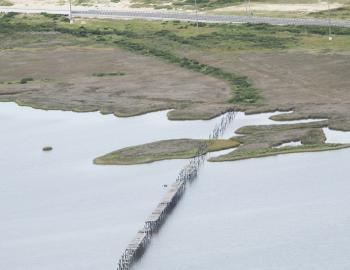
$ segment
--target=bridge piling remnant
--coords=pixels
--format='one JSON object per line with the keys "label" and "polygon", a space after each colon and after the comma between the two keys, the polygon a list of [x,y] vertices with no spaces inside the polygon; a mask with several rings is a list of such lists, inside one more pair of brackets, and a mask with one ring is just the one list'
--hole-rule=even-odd
{"label": "bridge piling remnant", "polygon": [[[187,165],[182,168],[177,177],[175,182],[171,184],[161,201],[146,220],[142,229],[138,232],[133,240],[129,244],[118,261],[117,270],[129,270],[136,261],[141,257],[151,240],[153,234],[159,231],[163,223],[182,197],[186,189],[188,183],[192,183],[198,176],[199,170],[204,163],[208,149],[208,143],[201,143],[198,147],[195,157],[192,158]],[[209,141],[213,141],[222,136],[229,125],[234,120],[235,114],[234,112],[227,112],[222,118],[220,122],[215,127],[209,137]]]}

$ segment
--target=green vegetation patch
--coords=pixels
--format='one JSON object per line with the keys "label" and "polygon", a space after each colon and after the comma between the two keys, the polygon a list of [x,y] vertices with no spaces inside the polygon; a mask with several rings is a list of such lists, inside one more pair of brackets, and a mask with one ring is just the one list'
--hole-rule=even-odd
{"label": "green vegetation patch", "polygon": [[[143,21],[137,20],[130,21],[100,20],[84,20],[84,24],[80,24],[79,20],[73,25],[69,24],[67,16],[44,14],[39,15],[24,15],[12,13],[0,16],[0,31],[8,40],[11,36],[23,33],[32,33],[49,32],[60,33],[82,43],[98,46],[110,47],[117,46],[133,52],[159,58],[187,69],[220,79],[224,80],[232,87],[232,97],[226,102],[234,104],[256,104],[263,98],[259,90],[255,88],[247,77],[217,66],[211,63],[203,63],[199,56],[219,54],[224,55],[229,55],[233,53],[252,52],[273,52],[294,49],[329,50],[329,44],[324,38],[328,33],[328,27],[308,26],[274,26],[263,24],[251,24],[241,25],[200,23],[198,29],[195,23],[188,23],[176,21],[170,22]],[[350,28],[333,28],[333,34],[343,36],[343,40],[336,38],[332,43],[333,48],[349,49],[349,42],[345,39],[350,36]]]}
{"label": "green vegetation patch", "polygon": [[[306,129],[316,128],[316,129],[320,128],[327,127],[329,121],[325,120],[323,121],[317,121],[306,123],[287,124],[265,125],[259,125],[245,126],[240,128],[235,131],[236,134],[245,135],[257,134],[276,133],[284,132],[293,130]],[[271,118],[275,119],[278,115],[276,115]]]}
{"label": "green vegetation patch", "polygon": [[307,14],[311,17],[320,18],[326,19],[325,18],[337,19],[342,20],[349,20],[350,16],[350,5],[339,8],[330,10],[330,11],[326,10],[324,11],[314,12]]}
{"label": "green vegetation patch", "polygon": [[89,6],[93,5],[93,2],[90,0],[74,0],[71,2],[75,5],[85,6]]}
{"label": "green vegetation patch", "polygon": [[23,78],[18,82],[21,84],[28,84],[26,83],[30,82],[34,81],[34,79],[30,77],[26,77],[28,78]]}
{"label": "green vegetation patch", "polygon": [[201,63],[196,60],[191,59],[184,57],[179,57],[167,51],[160,50],[153,48],[147,47],[140,44],[136,43],[129,42],[125,40],[119,40],[114,42],[122,47],[131,51],[141,53],[145,55],[150,55],[158,57],[168,61],[169,62],[180,66],[187,69],[202,73],[202,74],[212,76],[221,79],[226,80],[231,86],[234,92],[234,97],[228,101],[231,103],[254,103],[258,101],[260,97],[258,90],[254,88],[245,76],[239,76],[235,74],[227,72],[219,68],[204,64]]}
{"label": "green vegetation patch", "polygon": [[9,85],[14,84],[26,84],[30,82],[33,82],[34,80],[34,78],[28,77],[24,78],[23,78],[19,80],[7,81],[0,81],[0,84],[5,84]]}
{"label": "green vegetation patch", "polygon": [[346,148],[350,148],[350,144],[317,144],[315,145],[305,145],[292,147],[270,148],[272,147],[265,148],[261,148],[250,151],[244,151],[242,152],[238,151],[234,151],[226,155],[218,157],[210,158],[209,161],[216,162],[231,161],[254,158],[271,156],[283,154],[297,153],[308,152],[317,152],[322,151],[337,150]]}
{"label": "green vegetation patch", "polygon": [[112,165],[128,165],[146,163],[169,159],[184,159],[196,156],[199,147],[204,144],[207,146],[207,151],[209,152],[222,150],[237,147],[240,142],[233,140],[203,140],[181,139],[176,140],[166,140],[135,146],[124,148],[97,158],[94,161],[95,164]]}
{"label": "green vegetation patch", "polygon": [[254,149],[269,147],[275,147],[285,143],[300,141],[304,145],[313,145],[324,144],[326,140],[326,137],[322,129],[328,125],[328,121],[319,121],[315,122],[294,124],[274,125],[248,126],[237,129],[235,133],[241,136],[235,138],[243,144],[239,147],[238,151],[244,151]]}
{"label": "green vegetation patch", "polygon": [[47,18],[51,19],[55,21],[68,22],[70,21],[68,17],[63,15],[57,14],[51,14],[44,12],[42,12],[41,15]]}
{"label": "green vegetation patch", "polygon": [[123,72],[109,72],[103,73],[105,72],[99,72],[101,73],[97,73],[91,74],[96,77],[101,77],[116,76],[123,76],[127,74]]}
{"label": "green vegetation patch", "polygon": [[[319,121],[315,122],[286,125],[273,125],[251,126],[242,127],[235,132],[241,136],[232,138],[241,142],[241,145],[236,149],[228,154],[212,158],[208,161],[230,161],[253,158],[271,156],[281,154],[334,150],[350,147],[350,144],[331,144],[325,143],[326,137],[322,129],[322,128],[327,126],[328,121]],[[300,141],[302,145],[298,146],[280,146],[286,143]]]}
{"label": "green vegetation patch", "polygon": [[0,0],[0,6],[12,6],[13,4],[11,1],[7,0]]}

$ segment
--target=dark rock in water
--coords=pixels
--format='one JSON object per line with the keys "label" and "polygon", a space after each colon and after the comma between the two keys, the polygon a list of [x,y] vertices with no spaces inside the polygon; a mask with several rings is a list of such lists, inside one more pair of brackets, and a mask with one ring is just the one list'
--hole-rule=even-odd
{"label": "dark rock in water", "polygon": [[53,149],[53,147],[49,146],[45,146],[45,148],[44,146],[42,150],[45,151],[52,151]]}

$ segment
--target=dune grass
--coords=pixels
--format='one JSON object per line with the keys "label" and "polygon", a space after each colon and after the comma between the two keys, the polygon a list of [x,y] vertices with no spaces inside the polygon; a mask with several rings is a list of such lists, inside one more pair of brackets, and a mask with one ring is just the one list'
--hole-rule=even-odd
{"label": "dune grass", "polygon": [[13,4],[11,1],[7,0],[0,0],[0,6],[12,6]]}

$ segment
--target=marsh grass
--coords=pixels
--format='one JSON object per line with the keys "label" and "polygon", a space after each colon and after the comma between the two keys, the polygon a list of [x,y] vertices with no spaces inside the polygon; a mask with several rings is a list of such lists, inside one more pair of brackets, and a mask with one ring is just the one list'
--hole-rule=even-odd
{"label": "marsh grass", "polygon": [[306,145],[291,147],[290,146],[278,148],[272,147],[266,148],[262,148],[250,151],[234,151],[226,155],[221,156],[209,159],[209,161],[215,162],[228,161],[232,161],[246,159],[264,157],[273,156],[283,154],[297,153],[310,152],[316,152],[342,149],[350,147],[350,144],[316,144],[314,145]]}
{"label": "marsh grass", "polygon": [[7,0],[0,0],[0,6],[12,6],[13,4],[11,1]]}
{"label": "marsh grass", "polygon": [[21,84],[28,84],[26,83],[30,82],[34,81],[34,79],[30,77],[26,77],[28,78],[23,78],[18,82]]}
{"label": "marsh grass", "polygon": [[[23,33],[42,33],[52,32],[64,35],[68,41],[77,40],[91,46],[120,47],[132,52],[159,58],[163,60],[181,67],[226,81],[232,88],[232,98],[227,102],[232,103],[257,103],[262,97],[260,93],[251,83],[248,78],[222,68],[204,63],[187,55],[200,54],[221,53],[226,54],[246,52],[273,52],[285,50],[298,49],[306,50],[310,44],[319,50],[329,49],[323,38],[328,35],[328,28],[315,26],[274,26],[263,24],[232,25],[228,24],[211,24],[201,23],[198,29],[194,23],[188,23],[176,21],[166,22],[135,20],[131,21],[99,20],[84,20],[84,26],[78,22],[71,26],[65,16],[45,14],[37,15],[23,15],[12,13],[0,16],[0,33],[7,37]],[[344,49],[349,49],[350,45],[349,39],[350,33],[350,28],[333,28],[333,34],[342,37],[332,43],[333,48]],[[120,76],[108,74],[107,76]]]}
{"label": "marsh grass", "polygon": [[102,77],[117,76],[123,76],[127,74],[123,72],[109,72],[105,73],[101,72],[99,73],[93,73],[92,75],[96,77]]}
{"label": "marsh grass", "polygon": [[233,148],[238,146],[240,142],[233,140],[201,140],[180,139],[176,140],[159,141],[147,144],[128,147],[118,150],[97,158],[94,161],[95,164],[104,165],[127,165],[147,163],[163,160],[176,159],[185,159],[195,157],[197,154],[199,144],[208,144],[207,152],[213,152]]}

